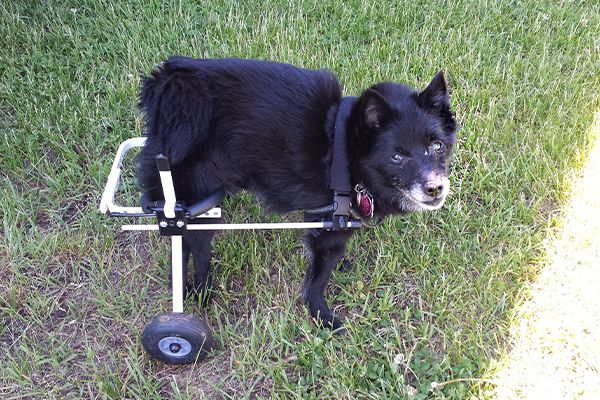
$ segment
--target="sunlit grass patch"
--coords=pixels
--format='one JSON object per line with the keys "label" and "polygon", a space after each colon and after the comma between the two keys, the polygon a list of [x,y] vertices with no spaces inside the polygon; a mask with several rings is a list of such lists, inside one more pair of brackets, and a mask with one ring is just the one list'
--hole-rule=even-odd
{"label": "sunlit grass patch", "polygon": [[600,157],[600,113],[598,111],[590,132],[596,143],[590,150],[590,156],[581,176],[573,174],[576,179],[570,193],[571,199],[565,207],[559,227],[553,230],[545,243],[545,258],[541,263],[539,277],[525,291],[523,302],[518,306],[510,330],[511,350],[492,366],[494,385],[493,396],[502,399],[594,399],[600,397],[600,290],[600,184]]}

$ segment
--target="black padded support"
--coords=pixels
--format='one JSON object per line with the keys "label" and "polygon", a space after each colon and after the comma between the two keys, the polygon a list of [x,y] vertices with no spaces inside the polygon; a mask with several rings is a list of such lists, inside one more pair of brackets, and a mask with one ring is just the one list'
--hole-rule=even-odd
{"label": "black padded support", "polygon": [[205,213],[216,206],[219,205],[225,196],[226,192],[225,192],[224,188],[221,187],[211,193],[205,198],[200,201],[188,206],[187,209],[188,218],[193,219]]}
{"label": "black padded support", "polygon": [[162,172],[170,171],[170,168],[168,159],[163,153],[160,154],[156,156],[156,160],[157,166],[159,171]]}
{"label": "black padded support", "polygon": [[153,213],[154,211],[155,204],[154,199],[153,200],[150,192],[146,192],[141,196],[140,203],[141,207],[144,213]]}

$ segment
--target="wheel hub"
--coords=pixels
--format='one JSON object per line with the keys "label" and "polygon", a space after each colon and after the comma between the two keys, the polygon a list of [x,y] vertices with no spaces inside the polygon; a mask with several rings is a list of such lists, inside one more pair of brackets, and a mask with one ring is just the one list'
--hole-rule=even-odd
{"label": "wheel hub", "polygon": [[179,337],[173,336],[169,336],[161,339],[158,344],[160,351],[164,354],[170,357],[182,358],[189,354],[192,350],[192,345],[186,339]]}

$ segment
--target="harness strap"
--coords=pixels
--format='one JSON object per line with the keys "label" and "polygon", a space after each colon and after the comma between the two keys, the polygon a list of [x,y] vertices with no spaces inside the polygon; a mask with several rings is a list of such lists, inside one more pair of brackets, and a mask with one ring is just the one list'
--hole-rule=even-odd
{"label": "harness strap", "polygon": [[349,96],[342,98],[336,114],[333,141],[332,161],[330,171],[330,188],[333,192],[334,198],[333,225],[333,230],[347,230],[347,222],[349,218],[352,188],[350,180],[350,171],[347,151],[346,136],[346,132],[347,122],[353,105],[356,100],[356,97]]}

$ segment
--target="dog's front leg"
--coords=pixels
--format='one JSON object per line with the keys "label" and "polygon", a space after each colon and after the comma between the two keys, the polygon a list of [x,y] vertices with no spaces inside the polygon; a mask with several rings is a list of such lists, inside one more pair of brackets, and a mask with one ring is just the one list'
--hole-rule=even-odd
{"label": "dog's front leg", "polygon": [[184,241],[190,249],[194,266],[194,285],[191,292],[197,297],[201,305],[206,305],[211,296],[212,290],[211,261],[211,244],[215,231],[187,231],[184,237]]}
{"label": "dog's front leg", "polygon": [[304,238],[308,253],[308,265],[302,292],[302,296],[309,309],[312,316],[323,323],[323,325],[329,328],[334,329],[340,328],[343,324],[341,319],[335,316],[328,306],[324,297],[324,293],[334,268],[343,255],[345,250],[347,241],[351,235],[351,231],[337,232],[320,231],[322,232],[311,231]]}

